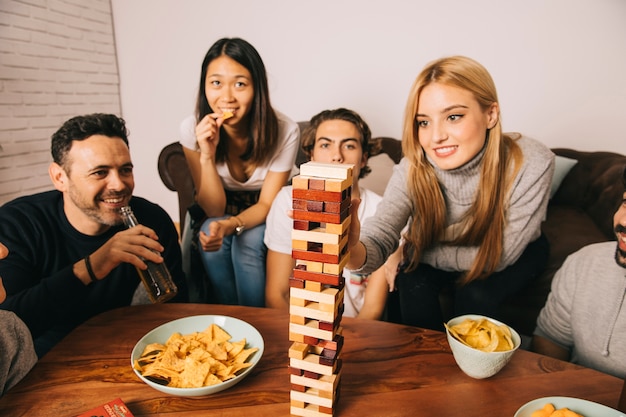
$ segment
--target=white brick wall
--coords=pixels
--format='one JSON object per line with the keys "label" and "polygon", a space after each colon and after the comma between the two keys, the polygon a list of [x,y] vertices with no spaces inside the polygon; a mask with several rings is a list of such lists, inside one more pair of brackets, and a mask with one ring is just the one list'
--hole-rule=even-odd
{"label": "white brick wall", "polygon": [[0,205],[19,196],[46,190],[53,188],[47,173],[50,160],[50,137],[64,121],[76,115],[100,112],[121,114],[119,83],[110,0],[0,0]]}

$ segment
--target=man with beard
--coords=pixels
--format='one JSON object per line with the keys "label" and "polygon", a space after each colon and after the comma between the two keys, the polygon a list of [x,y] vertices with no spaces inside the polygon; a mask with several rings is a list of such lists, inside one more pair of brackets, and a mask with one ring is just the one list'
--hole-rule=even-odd
{"label": "man with beard", "polygon": [[[168,214],[156,204],[132,195],[134,187],[133,166],[130,155],[127,130],[123,119],[107,114],[94,114],[70,118],[52,137],[51,149],[53,161],[48,170],[55,190],[18,198],[0,207],[0,240],[11,249],[9,255],[0,262],[0,272],[7,294],[6,300],[0,304],[0,309],[12,311],[25,322],[32,334],[36,351],[39,358],[76,326],[101,312],[130,304],[140,281],[136,268],[147,269],[144,261],[165,262],[179,290],[176,301],[186,301],[186,296],[177,231]],[[130,229],[123,224],[120,209],[129,204],[141,225]]]}
{"label": "man with beard", "polygon": [[536,352],[572,362],[623,378],[626,377],[626,168],[623,174],[624,195],[614,216],[614,229],[617,240],[590,245],[569,256],[555,276],[549,297],[539,316],[533,340],[532,349]]}

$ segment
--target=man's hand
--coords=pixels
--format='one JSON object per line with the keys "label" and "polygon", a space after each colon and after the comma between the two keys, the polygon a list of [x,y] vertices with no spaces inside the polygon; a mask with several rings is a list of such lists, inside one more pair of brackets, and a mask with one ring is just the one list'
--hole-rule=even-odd
{"label": "man's hand", "polygon": [[[117,233],[112,237],[96,251],[89,255],[89,259],[94,276],[99,280],[105,279],[113,269],[123,263],[129,263],[140,269],[145,270],[147,267],[143,259],[158,263],[164,262],[160,253],[165,249],[158,241],[158,237],[152,229],[142,225],[139,225],[132,228]],[[90,283],[91,279],[86,268],[85,261],[81,260],[74,265],[74,274],[86,284]]]}

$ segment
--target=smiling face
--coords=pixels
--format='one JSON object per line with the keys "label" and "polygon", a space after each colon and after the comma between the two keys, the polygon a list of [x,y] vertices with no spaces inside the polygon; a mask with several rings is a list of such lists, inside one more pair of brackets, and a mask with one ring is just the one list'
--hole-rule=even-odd
{"label": "smiling face", "polygon": [[68,157],[65,169],[54,162],[50,167],[50,175],[56,188],[64,194],[64,211],[70,223],[82,233],[89,235],[97,235],[122,222],[120,208],[129,204],[134,187],[133,167],[130,157],[129,149],[121,138],[111,138],[101,135],[94,135],[84,140],[73,142]]}
{"label": "smiling face", "polygon": [[626,268],[626,192],[625,192],[620,206],[614,216],[614,230],[616,234],[617,242],[617,247],[615,257],[617,264],[625,268]]}
{"label": "smiling face", "polygon": [[210,62],[207,69],[205,93],[209,104],[212,110],[217,113],[228,114],[232,113],[233,116],[224,121],[224,125],[231,126],[235,125],[242,121],[249,113],[252,107],[254,96],[254,87],[251,74],[247,69],[236,61],[225,55],[223,55]]}
{"label": "smiling face", "polygon": [[478,154],[485,144],[488,129],[492,128],[496,124],[498,116],[498,104],[494,103],[486,109],[482,109],[472,93],[461,88],[434,82],[423,88],[419,96],[416,120],[418,124],[418,141],[426,153],[440,169],[449,170],[457,168],[467,163]]}
{"label": "smiling face", "polygon": [[334,120],[327,120],[321,123],[316,130],[314,146],[311,151],[311,160],[316,162],[346,164],[354,164],[353,179],[356,184],[359,177],[361,168],[365,166],[367,162],[367,158],[364,153],[361,143],[362,139],[359,131],[353,123],[345,120],[336,119]]}

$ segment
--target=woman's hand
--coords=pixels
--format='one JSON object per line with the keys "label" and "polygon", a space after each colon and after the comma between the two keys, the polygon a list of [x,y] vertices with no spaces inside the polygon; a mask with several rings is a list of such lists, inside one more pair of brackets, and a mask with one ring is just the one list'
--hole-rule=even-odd
{"label": "woman's hand", "polygon": [[202,157],[206,157],[214,161],[215,157],[217,144],[219,143],[219,133],[220,127],[224,119],[220,117],[216,113],[212,113],[205,116],[197,125],[195,129],[196,140]]}
{"label": "woman's hand", "polygon": [[229,229],[233,229],[228,223],[229,220],[219,220],[211,222],[208,226],[209,235],[202,231],[199,232],[199,242],[203,250],[203,251],[210,252],[218,251],[222,245],[224,236],[230,234]]}

